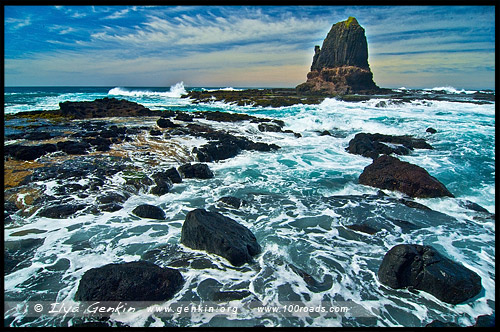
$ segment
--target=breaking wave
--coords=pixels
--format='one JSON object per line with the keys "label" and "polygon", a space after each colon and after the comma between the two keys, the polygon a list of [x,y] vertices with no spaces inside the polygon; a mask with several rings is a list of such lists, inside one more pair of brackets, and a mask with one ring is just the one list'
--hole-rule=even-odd
{"label": "breaking wave", "polygon": [[133,97],[157,97],[180,98],[182,95],[187,93],[184,86],[184,82],[178,82],[170,87],[169,91],[161,91],[139,90],[130,90],[126,88],[120,87],[116,87],[109,90],[108,95],[124,96]]}

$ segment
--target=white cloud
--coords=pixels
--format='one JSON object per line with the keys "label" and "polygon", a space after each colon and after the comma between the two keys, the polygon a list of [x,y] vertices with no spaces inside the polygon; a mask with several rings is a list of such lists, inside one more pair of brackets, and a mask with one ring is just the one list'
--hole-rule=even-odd
{"label": "white cloud", "polygon": [[149,16],[147,21],[143,25],[130,28],[107,28],[103,31],[91,34],[93,39],[102,41],[124,43],[131,45],[143,45],[143,43],[193,46],[237,43],[240,44],[258,42],[264,40],[287,42],[287,40],[291,41],[298,36],[313,35],[329,26],[329,22],[318,20],[300,19],[292,17],[281,20],[277,20],[264,15],[253,18],[235,16],[221,17],[203,16],[199,15],[193,16],[183,15],[170,19],[154,16]]}
{"label": "white cloud", "polygon": [[137,9],[137,7],[133,6],[135,7],[126,8],[122,10],[117,11],[103,18],[104,19],[111,19],[111,20],[120,18],[124,17],[131,11],[136,11]]}
{"label": "white cloud", "polygon": [[17,30],[30,25],[32,24],[30,15],[24,19],[10,18],[5,19],[6,28],[7,27],[8,27],[12,29]]}
{"label": "white cloud", "polygon": [[57,33],[61,35],[64,35],[75,31],[77,30],[72,27],[58,25],[54,25],[54,26],[49,27],[49,30]]}

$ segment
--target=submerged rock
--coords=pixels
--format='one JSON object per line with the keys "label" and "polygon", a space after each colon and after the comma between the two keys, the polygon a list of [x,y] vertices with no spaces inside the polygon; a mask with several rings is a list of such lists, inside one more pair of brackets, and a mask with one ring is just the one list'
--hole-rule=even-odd
{"label": "submerged rock", "polygon": [[219,202],[226,206],[233,207],[231,208],[239,209],[241,206],[246,204],[246,202],[236,197],[232,196],[225,196],[221,198],[217,201]]}
{"label": "submerged rock", "polygon": [[184,280],[182,276],[178,270],[169,268],[162,268],[152,263],[144,261],[138,261],[125,263],[110,264],[97,268],[91,269],[85,272],[80,281],[75,297],[75,301],[165,301],[171,299],[182,287]]}
{"label": "submerged rock", "polygon": [[138,216],[142,218],[145,218],[161,220],[165,220],[166,218],[165,212],[160,208],[156,206],[147,204],[143,204],[138,206],[131,212]]}
{"label": "submerged rock", "polygon": [[383,155],[374,160],[372,164],[366,167],[359,177],[359,183],[383,189],[397,190],[412,197],[421,197],[426,198],[447,196],[454,197],[443,184],[433,177],[423,168],[387,155]]}
{"label": "submerged rock", "polygon": [[231,264],[235,266],[240,266],[248,262],[252,262],[252,257],[260,253],[261,248],[252,232],[246,227],[241,225],[235,221],[216,212],[211,212],[201,209],[197,209],[187,213],[181,232],[181,243],[193,249],[204,250],[210,253],[216,254],[228,259]]}
{"label": "submerged rock", "polygon": [[281,132],[282,130],[281,126],[275,124],[269,123],[261,123],[258,125],[258,129],[262,132]]}
{"label": "submerged rock", "polygon": [[314,292],[319,292],[324,291],[328,289],[330,289],[333,284],[331,275],[326,275],[323,282],[318,281],[312,276],[308,273],[292,264],[287,264],[293,272],[300,276],[306,283],[309,289]]}
{"label": "submerged rock", "polygon": [[378,230],[366,224],[354,224],[350,225],[344,226],[352,230],[368,234],[372,235],[378,232]]}
{"label": "submerged rock", "polygon": [[482,290],[481,279],[476,273],[453,261],[447,258],[442,255],[432,247],[412,244],[401,244],[395,246],[388,251],[384,257],[378,272],[378,277],[381,283],[395,289],[410,287],[430,293],[442,301],[453,304],[461,303],[477,295]]}
{"label": "submerged rock", "polygon": [[32,265],[31,261],[35,254],[37,249],[44,243],[44,239],[34,238],[25,239],[14,241],[4,241],[4,275],[10,274],[10,273],[20,269]]}

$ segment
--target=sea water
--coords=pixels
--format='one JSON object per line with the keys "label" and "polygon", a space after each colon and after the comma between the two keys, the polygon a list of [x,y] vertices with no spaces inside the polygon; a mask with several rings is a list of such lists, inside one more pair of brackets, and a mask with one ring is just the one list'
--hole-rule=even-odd
{"label": "sea water", "polygon": [[[58,103],[66,101],[89,101],[105,97],[126,99],[156,110],[209,111],[234,112],[282,120],[285,128],[301,134],[300,138],[284,133],[266,133],[265,142],[279,145],[282,149],[272,152],[243,152],[233,158],[208,164],[216,176],[209,180],[185,180],[163,196],[141,194],[128,199],[121,210],[97,215],[79,215],[61,221],[35,215],[5,226],[4,241],[44,238],[43,244],[38,247],[30,265],[5,275],[5,300],[32,304],[39,301],[75,304],[73,300],[80,278],[87,270],[110,263],[134,261],[157,247],[184,257],[206,257],[212,264],[199,268],[179,268],[186,281],[181,291],[163,305],[186,304],[206,305],[203,294],[211,286],[221,291],[250,291],[253,296],[239,300],[229,300],[225,305],[241,308],[237,314],[196,312],[185,315],[162,315],[145,309],[111,315],[112,320],[133,326],[423,326],[436,319],[466,326],[473,325],[477,316],[493,314],[495,310],[495,195],[495,102],[479,103],[453,101],[453,95],[466,94],[473,100],[474,92],[446,87],[419,90],[421,97],[405,103],[394,103],[380,108],[380,99],[356,102],[349,102],[328,98],[318,105],[298,105],[277,108],[267,107],[237,106],[220,102],[194,104],[180,96],[190,89],[180,83],[167,88],[83,87],[4,88],[4,114],[26,111],[58,109]],[[425,139],[435,148],[431,150],[415,150],[399,159],[421,166],[445,185],[456,197],[414,199],[432,210],[415,209],[399,203],[404,194],[358,184],[358,178],[371,159],[347,153],[345,149],[354,135],[361,132],[412,136]],[[384,255],[392,246],[403,243],[431,245],[444,255],[472,270],[481,277],[483,290],[475,298],[458,305],[445,304],[426,292],[390,289],[379,282],[377,272]],[[238,210],[221,208],[220,212],[250,229],[263,249],[253,263],[236,269],[219,256],[187,248],[180,244],[180,232],[186,213],[196,208],[214,209],[222,196],[235,196],[248,202]],[[34,318],[18,310],[9,310],[4,315],[8,326],[65,326],[76,324],[77,319],[60,315],[42,315]],[[301,314],[299,309],[325,303],[331,306],[344,303],[356,306],[368,314],[335,315]],[[131,216],[132,209],[143,202],[159,206],[166,212],[168,222],[146,220]],[[241,305],[252,300],[267,308],[289,306],[290,312],[263,315],[255,309],[243,310]],[[257,141],[263,137],[254,124],[247,121],[237,127],[238,134]],[[352,231],[343,226],[365,223],[380,231],[373,235]],[[449,101],[425,100],[428,93],[438,90],[450,96]],[[297,269],[309,274],[320,286],[312,287],[297,273]],[[471,202],[483,206],[489,213],[473,211],[467,207]],[[13,233],[31,229],[40,231],[12,237]],[[83,250],[72,250],[76,243],[87,243]],[[170,160],[164,160],[162,166],[180,166]],[[123,183],[123,174],[117,173],[113,181]],[[437,134],[426,133],[428,126],[437,129]],[[165,262],[159,257],[155,263],[165,267]],[[198,90],[216,90],[221,88],[205,87]],[[319,135],[326,129],[331,135]],[[46,182],[48,192],[53,183]],[[218,122],[220,130],[227,125]]]}

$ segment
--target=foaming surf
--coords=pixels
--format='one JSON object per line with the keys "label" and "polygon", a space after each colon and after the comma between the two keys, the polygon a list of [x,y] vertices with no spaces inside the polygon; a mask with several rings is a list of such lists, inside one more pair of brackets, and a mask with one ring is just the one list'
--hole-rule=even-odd
{"label": "foaming surf", "polygon": [[181,81],[171,86],[168,91],[153,91],[149,89],[144,90],[140,89],[130,89],[122,87],[114,87],[108,91],[108,95],[113,96],[140,97],[157,97],[176,98],[180,98],[182,95],[187,93],[183,82]]}
{"label": "foaming surf", "polygon": [[[186,281],[182,289],[166,304],[194,302],[202,305],[208,301],[206,295],[215,289],[222,292],[251,292],[252,296],[228,303],[235,306],[258,300],[269,307],[278,306],[287,301],[313,306],[320,301],[332,304],[349,300],[376,314],[371,317],[336,317],[274,315],[260,316],[245,312],[234,317],[201,314],[190,317],[161,317],[142,309],[132,314],[113,315],[112,319],[134,327],[152,326],[219,326],[242,327],[259,325],[287,327],[315,326],[376,327],[424,326],[435,319],[450,321],[464,326],[473,325],[477,316],[494,312],[495,290],[495,220],[469,208],[471,202],[481,205],[491,213],[495,213],[495,105],[431,100],[417,100],[378,108],[379,99],[352,103],[327,97],[320,105],[297,105],[279,108],[240,106],[220,102],[200,104],[180,103],[180,96],[187,90],[181,81],[168,88],[95,88],[83,93],[79,91],[48,92],[45,98],[32,94],[14,95],[23,98],[38,105],[57,105],[57,101],[84,100],[115,96],[164,109],[176,108],[187,112],[206,111],[235,112],[281,120],[285,123],[283,128],[301,134],[300,138],[285,132],[262,133],[251,120],[235,124],[211,123],[216,130],[226,130],[254,141],[277,144],[282,148],[273,152],[244,151],[233,158],[208,164],[216,176],[209,180],[185,179],[162,197],[142,192],[127,199],[119,211],[78,215],[61,221],[35,215],[27,217],[16,216],[17,224],[5,225],[4,241],[45,240],[36,250],[30,264],[5,275],[5,297],[9,300],[35,301],[39,300],[72,302],[81,277],[89,269],[109,263],[127,262],[145,258],[154,249],[164,254],[150,259],[159,266],[179,268]],[[423,167],[452,191],[456,198],[413,199],[431,209],[419,209],[402,204],[403,194],[360,185],[357,178],[372,159],[348,153],[345,149],[353,137],[360,132],[413,136],[427,139],[434,150],[414,150],[410,155],[397,157]],[[424,292],[388,289],[378,281],[377,272],[384,255],[394,244],[415,243],[435,246],[439,251],[481,275],[484,290],[478,297],[457,306],[449,305]],[[222,257],[180,245],[181,228],[187,212],[197,208],[217,210],[253,231],[263,250],[254,263],[238,268],[233,267]],[[171,156],[158,154],[154,159],[135,145],[129,145],[134,165],[148,164],[146,173],[180,166]],[[30,318],[21,313],[7,322],[10,326],[68,326],[74,323],[59,317]],[[145,220],[133,215],[132,211],[139,204],[155,204],[165,212],[168,221]],[[189,157],[193,148],[206,144],[206,139],[180,136],[163,140],[184,147],[181,155]],[[119,172],[105,182],[104,191],[121,193],[128,178],[141,174]],[[221,196],[232,196],[245,200],[248,204],[240,209],[222,208],[216,204]],[[346,226],[363,222],[379,231],[372,235],[352,230]],[[54,180],[41,183],[47,195],[52,195],[60,184]],[[161,138],[145,135],[144,145],[152,146]],[[85,198],[73,197],[77,202],[89,204],[97,198],[91,195]],[[156,119],[142,120],[137,125],[154,128]],[[437,129],[434,135],[425,131],[428,126]],[[306,274],[317,281],[316,285],[307,282]],[[193,269],[191,262],[206,262]],[[206,120],[193,119],[201,124]]]}

